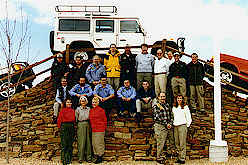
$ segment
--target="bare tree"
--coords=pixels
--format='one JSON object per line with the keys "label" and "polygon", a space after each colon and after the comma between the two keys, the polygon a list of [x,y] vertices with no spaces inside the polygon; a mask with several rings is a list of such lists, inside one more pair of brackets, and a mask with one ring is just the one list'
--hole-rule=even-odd
{"label": "bare tree", "polygon": [[4,0],[6,1],[1,5],[5,5],[6,12],[4,17],[0,22],[0,52],[2,55],[3,61],[5,61],[7,65],[8,73],[8,84],[5,88],[8,99],[7,123],[6,142],[6,160],[8,164],[9,162],[9,123],[10,99],[12,92],[13,94],[13,90],[14,89],[10,88],[11,80],[11,67],[13,63],[17,60],[20,55],[25,49],[30,42],[31,37],[29,29],[29,23],[27,17],[24,17],[22,10],[22,5],[20,5],[20,12],[17,17],[16,15],[14,18],[10,18],[9,12],[8,11],[9,7],[8,0]]}

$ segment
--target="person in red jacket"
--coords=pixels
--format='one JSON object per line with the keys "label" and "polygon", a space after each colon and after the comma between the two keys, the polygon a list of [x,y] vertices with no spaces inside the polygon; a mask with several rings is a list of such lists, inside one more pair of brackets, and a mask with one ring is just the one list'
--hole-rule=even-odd
{"label": "person in red jacket", "polygon": [[75,131],[74,133],[75,114],[75,110],[71,108],[72,104],[72,103],[71,99],[67,99],[64,101],[64,105],[62,109],[59,114],[57,123],[60,130],[61,146],[61,160],[63,163],[63,165],[65,165],[70,164],[72,160],[72,156],[73,146],[72,146],[74,139]]}
{"label": "person in red jacket", "polygon": [[104,137],[106,128],[107,128],[107,120],[104,109],[103,109],[99,106],[99,98],[95,97],[94,97],[92,101],[92,107],[93,107],[90,111],[89,117],[92,130],[92,143],[94,154],[96,158],[97,159],[93,162],[96,164],[101,163],[102,161],[102,157],[104,153],[105,147]]}

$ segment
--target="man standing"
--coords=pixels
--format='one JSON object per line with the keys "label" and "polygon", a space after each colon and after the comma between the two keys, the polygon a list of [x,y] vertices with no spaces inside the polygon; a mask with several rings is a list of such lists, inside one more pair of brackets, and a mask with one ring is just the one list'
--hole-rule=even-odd
{"label": "man standing", "polygon": [[56,60],[54,60],[54,61],[51,68],[51,76],[50,80],[51,78],[54,82],[54,85],[56,88],[57,89],[61,81],[61,78],[66,77],[67,77],[67,76],[69,72],[69,68],[63,60],[63,56],[60,52],[59,54],[58,52]]}
{"label": "man standing", "polygon": [[120,111],[119,113],[122,117],[124,114],[123,115],[124,110],[129,110],[130,116],[133,117],[136,115],[136,111],[135,102],[136,93],[135,88],[133,88],[130,84],[130,82],[127,78],[124,82],[124,86],[120,87],[118,91],[117,92],[118,99],[118,103]]}
{"label": "man standing", "polygon": [[192,113],[196,111],[196,104],[195,99],[197,98],[199,104],[200,110],[200,111],[204,111],[204,94],[203,83],[203,79],[205,75],[204,67],[203,64],[198,61],[198,55],[195,53],[194,52],[191,56],[192,60],[187,66],[189,74],[188,75],[188,80],[190,87],[190,104],[192,109]]}
{"label": "man standing", "polygon": [[142,53],[136,56],[136,60],[137,78],[137,88],[138,90],[141,86],[143,80],[147,80],[151,85],[152,83],[152,74],[154,62],[154,56],[152,54],[148,54],[148,46],[147,44],[143,44],[141,45]]}
{"label": "man standing", "polygon": [[155,125],[154,123],[154,128],[155,136],[157,143],[157,162],[162,164],[163,162],[161,155],[163,148],[167,140],[167,138],[169,139],[170,143],[167,147],[167,154],[170,155],[171,155],[171,147],[174,143],[173,142],[173,130],[172,132],[173,119],[171,111],[171,109],[168,103],[166,103],[166,95],[164,92],[160,92],[162,93],[159,93],[158,100],[153,106],[153,114]]}
{"label": "man standing", "polygon": [[87,68],[86,64],[83,64],[82,61],[82,57],[79,55],[75,54],[75,66],[71,68],[70,77],[69,81],[70,80],[71,81],[70,84],[72,86],[76,85],[79,81],[80,77],[86,76],[85,75],[85,73]]}
{"label": "man standing", "polygon": [[172,51],[168,51],[167,56],[167,57],[170,62],[170,66],[174,61],[174,60]]}
{"label": "man standing", "polygon": [[169,60],[163,57],[163,53],[161,49],[158,49],[157,52],[157,57],[155,58],[154,67],[154,78],[155,92],[157,97],[159,93],[162,92],[166,93],[167,78],[169,70],[170,63]]}
{"label": "man standing", "polygon": [[105,110],[107,118],[109,119],[109,115],[112,109],[112,107],[113,101],[112,101],[114,97],[114,90],[111,85],[107,84],[107,78],[105,77],[101,77],[101,83],[95,86],[94,93],[93,91],[94,96],[99,98],[100,102],[100,106]]}
{"label": "man standing", "polygon": [[187,70],[187,66],[185,62],[180,61],[181,56],[180,54],[176,52],[174,55],[175,62],[171,64],[171,66],[169,68],[169,78],[171,78],[171,83],[173,95],[174,97],[180,94],[184,97],[186,102],[187,102],[186,93],[186,83],[188,71]]}
{"label": "man standing", "polygon": [[86,78],[84,77],[80,77],[79,82],[79,84],[76,84],[69,92],[70,96],[71,95],[73,99],[73,107],[76,108],[78,106],[79,100],[81,96],[86,96],[87,98],[87,99],[91,100],[90,97],[92,96],[93,92],[90,85],[86,84]]}
{"label": "man standing", "polygon": [[120,66],[119,62],[120,56],[120,52],[116,49],[116,45],[115,44],[111,44],[110,46],[110,50],[109,51],[106,55],[104,59],[104,66],[105,64],[107,74],[108,82],[114,89],[116,92],[119,87],[120,79]]}
{"label": "man standing", "polygon": [[92,87],[94,87],[98,84],[100,83],[100,79],[102,76],[106,76],[105,67],[105,66],[100,63],[100,57],[98,55],[94,55],[96,56],[93,56],[93,63],[89,65],[86,71],[86,74],[85,75],[88,81]]}
{"label": "man standing", "polygon": [[61,81],[61,86],[59,86],[56,92],[55,102],[53,108],[54,109],[53,122],[56,123],[60,108],[62,108],[63,102],[67,97],[70,97],[69,92],[69,87],[67,85],[67,80],[64,78],[62,78]]}
{"label": "man standing", "polygon": [[120,82],[123,86],[124,79],[125,80],[129,79],[132,86],[135,87],[136,85],[136,71],[135,67],[136,63],[135,58],[136,56],[133,54],[132,53],[130,49],[130,47],[127,43],[124,53],[121,56],[120,63],[121,69],[120,78]]}

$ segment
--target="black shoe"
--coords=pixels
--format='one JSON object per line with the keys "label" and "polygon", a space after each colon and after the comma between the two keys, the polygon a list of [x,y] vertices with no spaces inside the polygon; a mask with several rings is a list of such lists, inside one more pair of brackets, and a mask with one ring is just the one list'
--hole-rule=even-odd
{"label": "black shoe", "polygon": [[97,164],[102,163],[102,156],[97,156],[97,158],[95,162],[93,163]]}
{"label": "black shoe", "polygon": [[185,161],[182,161],[178,159],[175,163],[184,164],[185,164]]}
{"label": "black shoe", "polygon": [[156,162],[160,164],[164,164],[164,163],[163,159],[157,159]]}
{"label": "black shoe", "polygon": [[55,116],[53,116],[53,124],[57,124],[57,117]]}

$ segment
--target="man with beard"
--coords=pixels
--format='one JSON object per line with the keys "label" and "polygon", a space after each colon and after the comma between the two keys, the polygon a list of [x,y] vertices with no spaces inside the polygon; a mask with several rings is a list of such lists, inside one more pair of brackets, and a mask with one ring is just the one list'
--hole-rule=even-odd
{"label": "man with beard", "polygon": [[73,99],[73,107],[77,107],[78,105],[79,98],[82,96],[85,96],[89,99],[87,100],[91,100],[91,95],[92,97],[93,92],[90,85],[86,84],[86,78],[84,77],[80,77],[79,82],[79,84],[76,84],[69,92]]}

